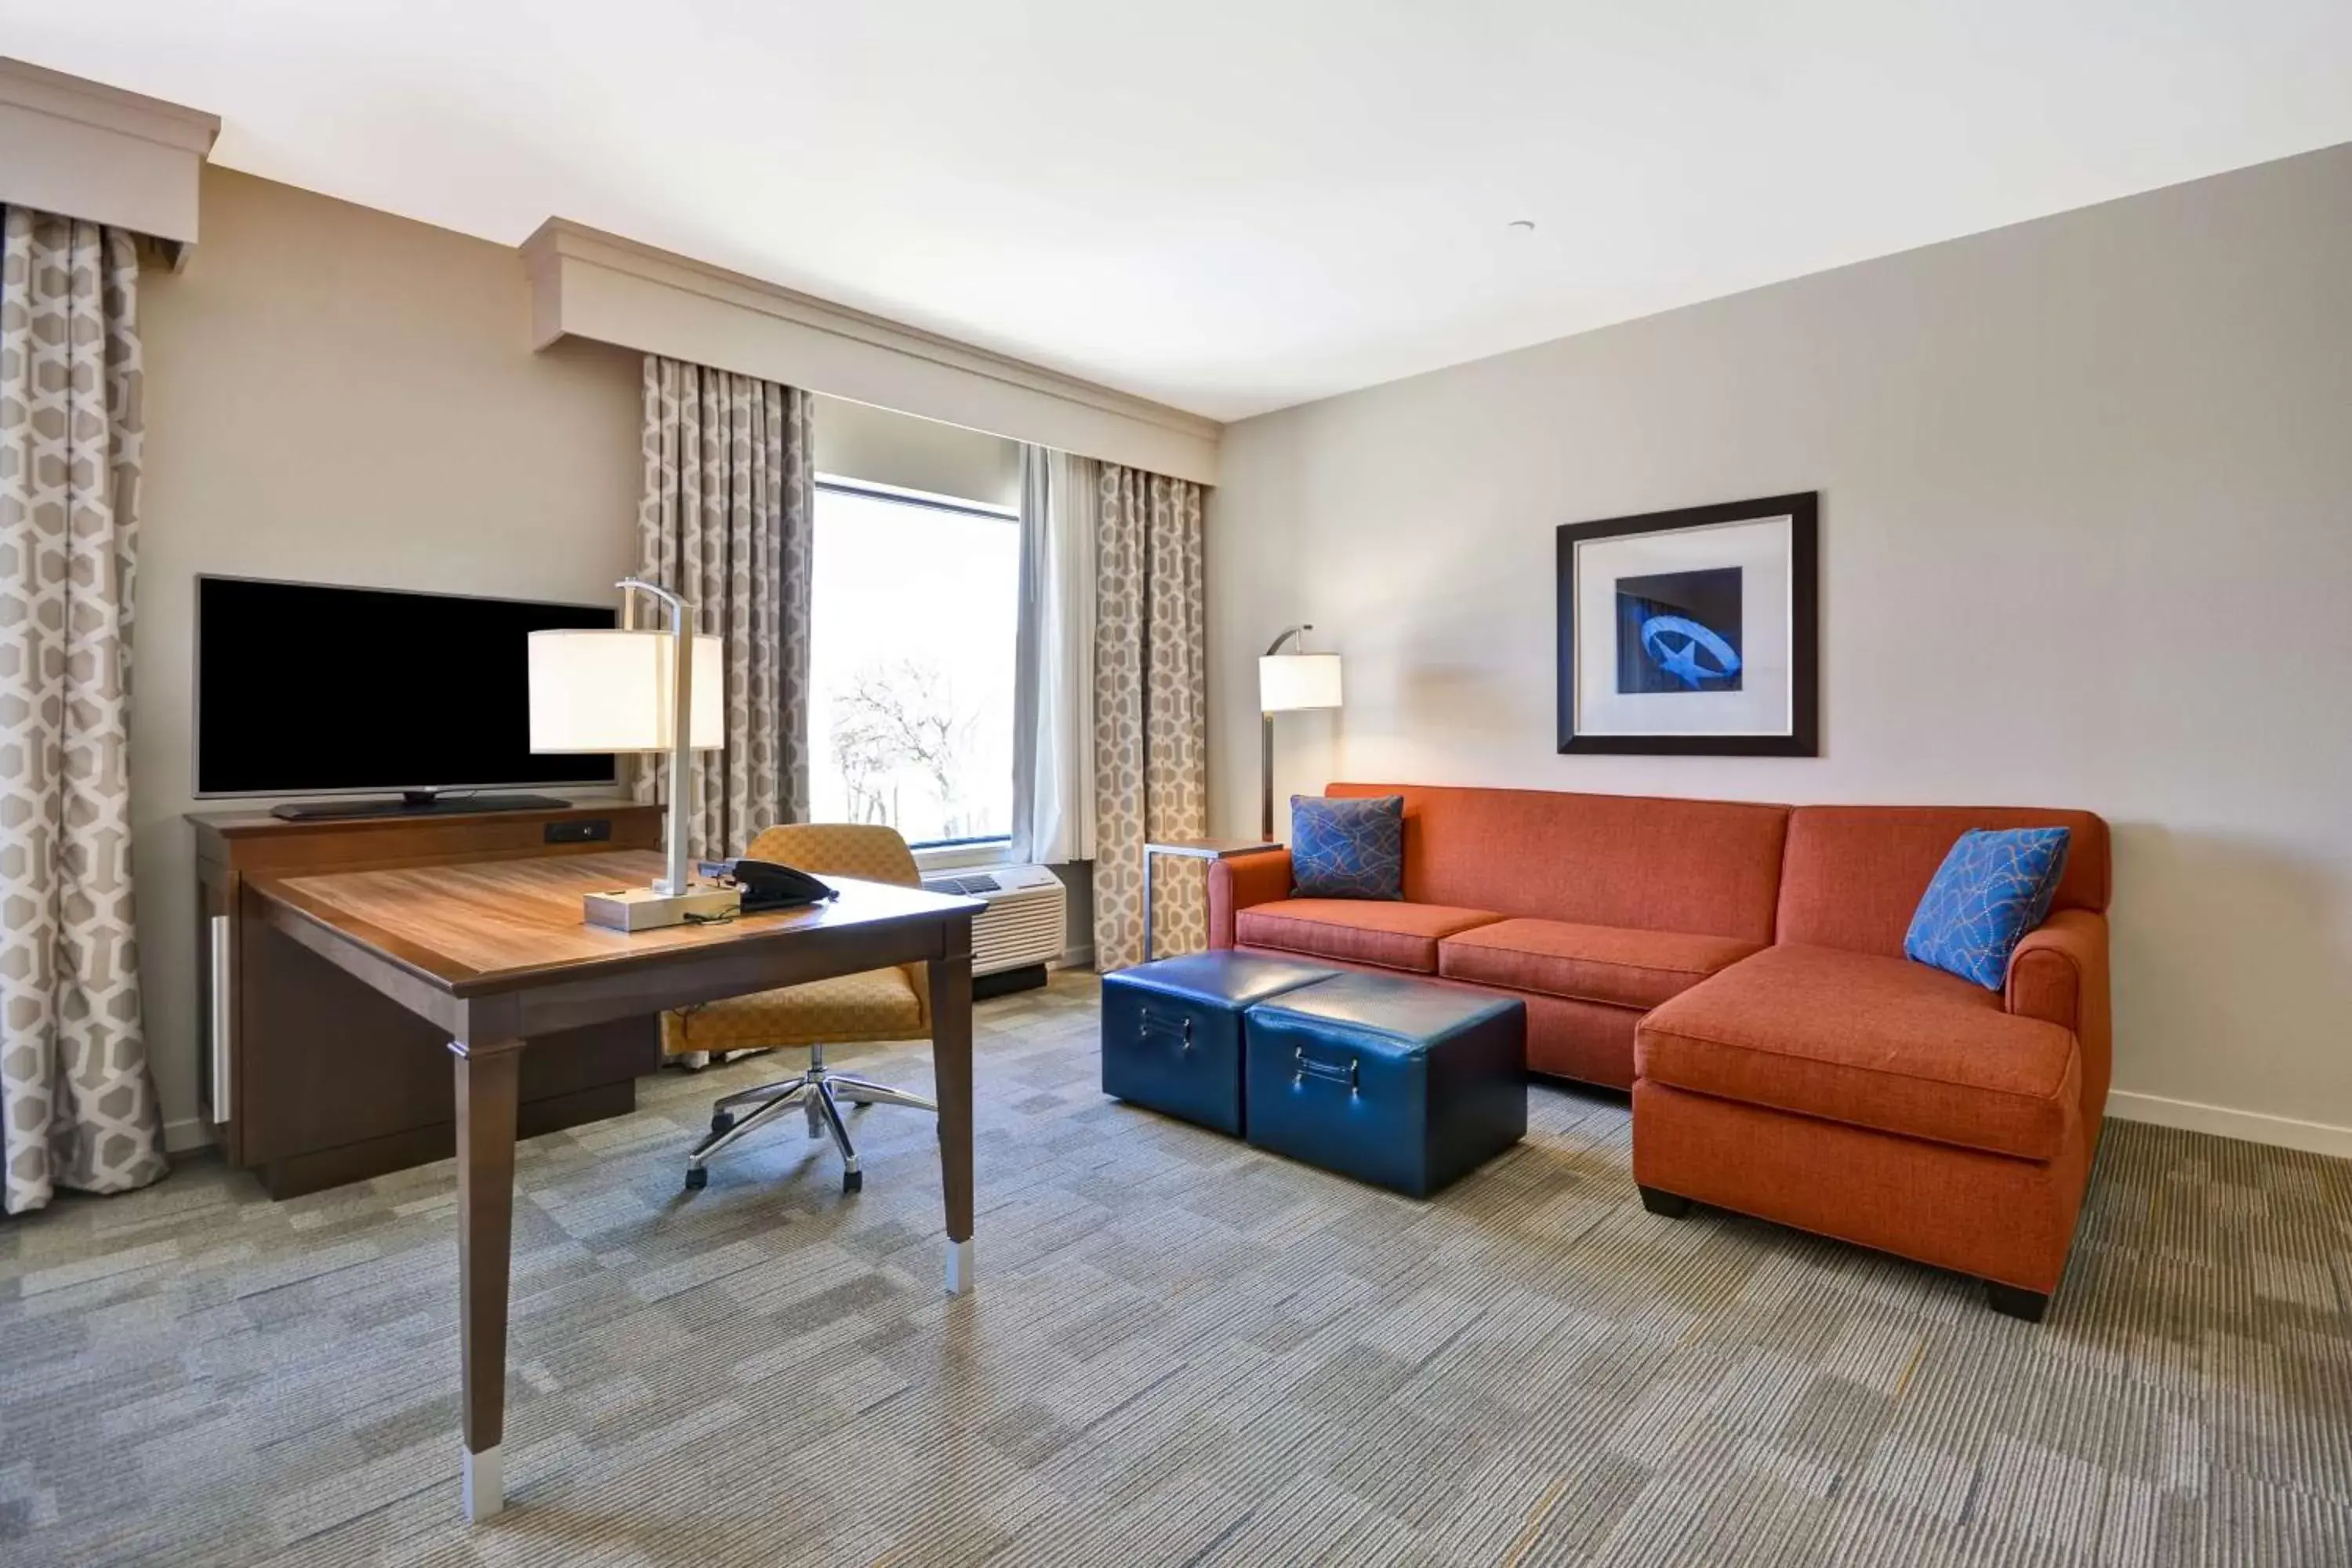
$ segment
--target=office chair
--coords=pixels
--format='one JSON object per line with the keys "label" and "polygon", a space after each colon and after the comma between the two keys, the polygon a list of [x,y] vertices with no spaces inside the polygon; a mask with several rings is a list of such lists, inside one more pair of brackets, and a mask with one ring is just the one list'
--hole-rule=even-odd
{"label": "office chair", "polygon": [[[829,1135],[844,1160],[844,1192],[861,1191],[863,1173],[838,1103],[898,1105],[937,1113],[935,1100],[828,1068],[824,1056],[828,1045],[923,1038],[929,1029],[928,985],[921,964],[907,964],[713,1002],[663,1014],[664,1049],[672,1057],[806,1047],[811,1053],[807,1071],[794,1078],[724,1096],[715,1101],[709,1131],[687,1156],[686,1188],[698,1191],[708,1184],[707,1162],[732,1143],[797,1109],[804,1115],[811,1138]],[[753,839],[746,858],[784,863],[813,873],[919,887],[919,868],[902,837],[888,826],[840,824],[807,824],[772,826]]]}

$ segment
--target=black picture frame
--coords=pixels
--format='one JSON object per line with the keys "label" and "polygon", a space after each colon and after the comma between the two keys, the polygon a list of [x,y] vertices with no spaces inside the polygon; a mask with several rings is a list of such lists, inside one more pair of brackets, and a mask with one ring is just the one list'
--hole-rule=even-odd
{"label": "black picture frame", "polygon": [[[1818,490],[1561,525],[1556,531],[1558,752],[1562,754],[1612,754],[1813,757],[1819,755],[1818,627],[1819,624]],[[1652,735],[1580,734],[1575,728],[1577,684],[1574,573],[1577,545],[1597,540],[1783,517],[1790,518],[1790,729],[1788,734],[1666,734]]]}

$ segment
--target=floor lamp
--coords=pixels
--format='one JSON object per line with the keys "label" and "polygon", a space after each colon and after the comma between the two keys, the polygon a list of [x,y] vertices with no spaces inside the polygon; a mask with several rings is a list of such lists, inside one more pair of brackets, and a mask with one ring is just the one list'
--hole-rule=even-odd
{"label": "floor lamp", "polygon": [[[1337,709],[1342,705],[1341,662],[1337,654],[1314,654],[1304,651],[1302,633],[1314,629],[1310,623],[1288,626],[1270,643],[1258,666],[1262,719],[1262,790],[1261,840],[1274,842],[1273,737],[1276,712]],[[1295,637],[1302,644],[1300,650],[1286,654],[1280,649]]]}

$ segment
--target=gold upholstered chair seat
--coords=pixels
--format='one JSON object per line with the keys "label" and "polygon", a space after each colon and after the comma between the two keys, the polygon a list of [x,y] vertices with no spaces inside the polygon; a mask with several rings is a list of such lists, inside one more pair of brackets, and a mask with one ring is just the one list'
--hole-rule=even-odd
{"label": "gold upholstered chair seat", "polygon": [[928,1026],[922,995],[904,970],[892,967],[719,1001],[663,1015],[664,1045],[670,1055],[771,1048],[785,1043],[842,1044],[922,1038]]}
{"label": "gold upholstered chair seat", "polygon": [[[707,1184],[707,1160],[745,1135],[794,1110],[803,1112],[811,1136],[830,1136],[845,1160],[845,1190],[859,1191],[863,1178],[839,1104],[901,1106],[937,1113],[930,1098],[830,1068],[824,1058],[828,1045],[918,1039],[929,1031],[927,979],[920,964],[887,968],[722,1000],[662,1015],[665,1050],[675,1057],[802,1047],[810,1051],[809,1069],[796,1078],[731,1094],[716,1102],[709,1132],[688,1156],[687,1186],[691,1190]],[[870,825],[810,824],[773,826],[753,839],[746,858],[790,865],[813,874],[919,887],[921,876],[910,850],[894,829]]]}

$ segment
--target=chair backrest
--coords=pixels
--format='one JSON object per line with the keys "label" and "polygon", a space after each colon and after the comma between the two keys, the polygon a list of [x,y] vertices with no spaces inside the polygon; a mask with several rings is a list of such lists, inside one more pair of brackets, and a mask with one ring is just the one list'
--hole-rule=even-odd
{"label": "chair backrest", "polygon": [[907,843],[896,830],[886,826],[832,823],[775,825],[758,835],[746,851],[746,858],[785,864],[805,871],[912,887],[920,884],[920,872]]}

